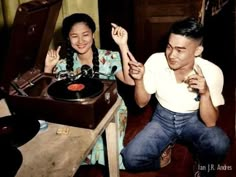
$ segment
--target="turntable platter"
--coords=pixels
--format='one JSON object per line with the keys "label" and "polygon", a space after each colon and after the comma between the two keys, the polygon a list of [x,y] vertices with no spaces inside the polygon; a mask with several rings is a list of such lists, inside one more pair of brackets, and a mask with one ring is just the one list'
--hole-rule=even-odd
{"label": "turntable platter", "polygon": [[53,98],[54,99],[66,101],[83,101],[89,98],[92,98],[98,96],[103,90],[104,85],[101,81],[97,79],[87,78],[82,77],[78,79],[77,80],[71,81],[68,79],[57,81],[51,84],[48,89],[47,91],[49,96]]}

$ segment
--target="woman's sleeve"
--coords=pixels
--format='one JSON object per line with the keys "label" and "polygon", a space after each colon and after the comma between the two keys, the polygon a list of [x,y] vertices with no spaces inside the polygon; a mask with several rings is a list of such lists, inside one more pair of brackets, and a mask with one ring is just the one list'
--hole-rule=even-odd
{"label": "woman's sleeve", "polygon": [[111,60],[110,64],[111,62],[111,71],[114,70],[114,74],[115,74],[121,70],[122,70],[122,65],[121,60],[120,53],[116,51],[112,51],[111,54],[110,62]]}
{"label": "woman's sleeve", "polygon": [[[100,72],[108,75],[111,74],[113,75],[108,78],[114,81],[116,73],[122,70],[121,58],[119,52],[115,51],[105,50],[101,50],[100,48],[99,53],[99,64],[100,62],[99,68]],[[102,78],[106,76],[99,76]]]}

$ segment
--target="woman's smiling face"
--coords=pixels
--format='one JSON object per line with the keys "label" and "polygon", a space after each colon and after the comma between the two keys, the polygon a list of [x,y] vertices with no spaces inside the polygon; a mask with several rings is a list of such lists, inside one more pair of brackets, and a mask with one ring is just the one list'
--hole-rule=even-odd
{"label": "woman's smiling face", "polygon": [[80,54],[84,54],[91,50],[91,47],[93,43],[93,38],[94,36],[90,28],[83,22],[78,22],[80,23],[75,23],[72,27],[69,33],[69,37],[71,44],[72,47]]}

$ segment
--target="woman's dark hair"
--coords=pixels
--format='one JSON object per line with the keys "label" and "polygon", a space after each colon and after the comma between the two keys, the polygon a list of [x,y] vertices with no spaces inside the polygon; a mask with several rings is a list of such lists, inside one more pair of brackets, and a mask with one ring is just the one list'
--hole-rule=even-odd
{"label": "woman's dark hair", "polygon": [[202,43],[204,33],[204,29],[202,24],[195,19],[193,18],[187,18],[185,19],[177,22],[173,24],[171,29],[170,32],[171,33],[172,33],[188,37],[193,39],[198,40]]}
{"label": "woman's dark hair", "polygon": [[[71,29],[74,24],[82,22],[84,23],[91,29],[92,33],[94,33],[96,29],[96,26],[94,21],[89,15],[82,13],[75,13],[67,17],[63,20],[62,27],[62,34],[64,38],[66,41],[66,53],[67,57],[66,58],[67,64],[66,68],[70,71],[73,71],[73,56],[74,52],[76,52],[72,47],[69,38],[69,33]],[[94,73],[98,73],[99,71],[99,64],[98,55],[98,51],[95,45],[95,41],[93,40],[92,48],[93,54],[93,67]],[[95,75],[94,77],[98,77],[100,75],[96,74]]]}

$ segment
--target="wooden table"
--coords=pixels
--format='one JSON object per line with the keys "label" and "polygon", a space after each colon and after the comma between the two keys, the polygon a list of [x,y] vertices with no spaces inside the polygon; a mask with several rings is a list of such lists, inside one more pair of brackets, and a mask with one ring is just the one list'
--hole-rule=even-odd
{"label": "wooden table", "polygon": [[[34,138],[19,148],[21,152],[23,157],[23,161],[21,166],[17,173],[16,177],[73,177],[79,167],[81,163],[89,153],[95,144],[99,136],[105,131],[106,135],[107,147],[108,162],[110,177],[119,177],[119,167],[118,163],[119,159],[118,148],[117,120],[114,120],[114,115],[119,107],[122,99],[118,98],[114,105],[111,108],[99,124],[94,130],[75,127],[52,123],[48,123],[48,129],[44,131],[40,131]],[[69,130],[68,135],[67,133],[63,134],[58,133],[59,130]]]}

